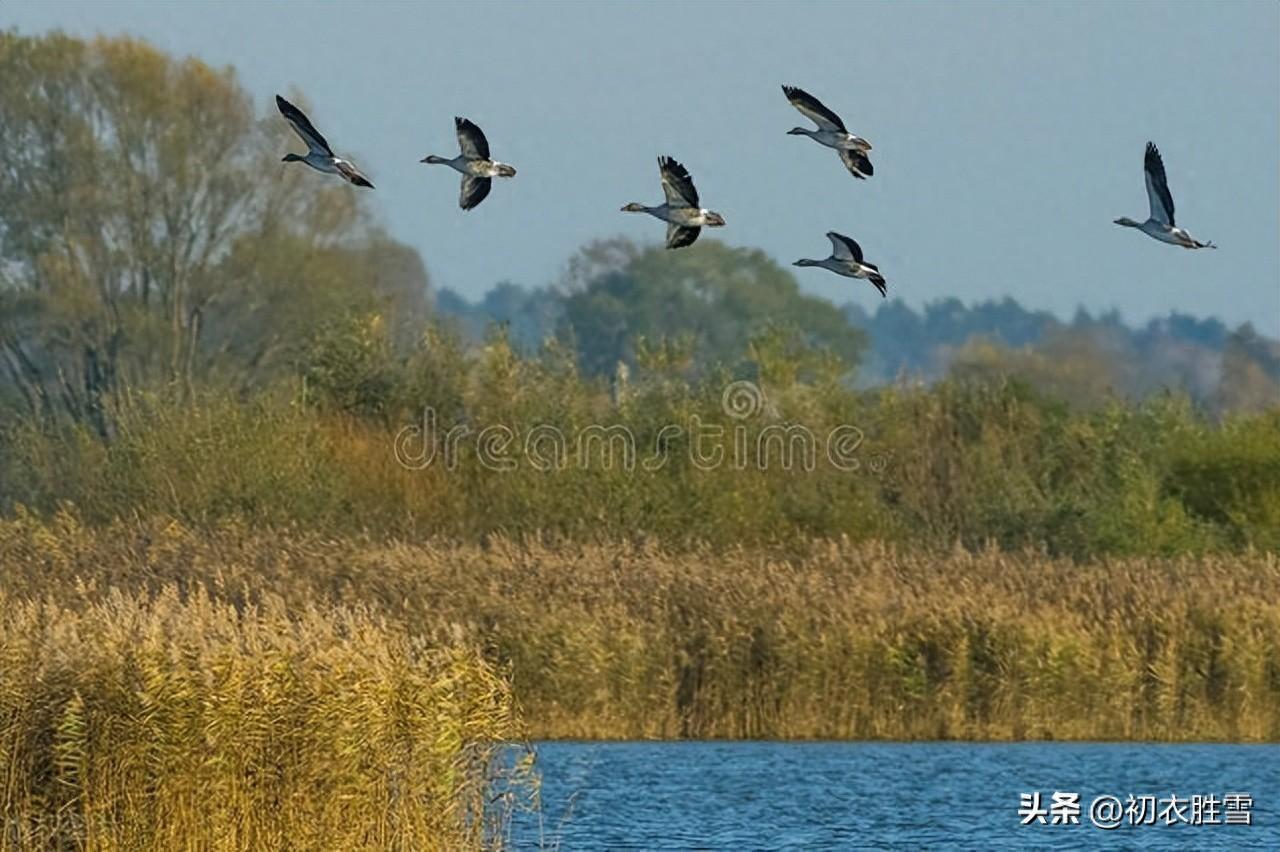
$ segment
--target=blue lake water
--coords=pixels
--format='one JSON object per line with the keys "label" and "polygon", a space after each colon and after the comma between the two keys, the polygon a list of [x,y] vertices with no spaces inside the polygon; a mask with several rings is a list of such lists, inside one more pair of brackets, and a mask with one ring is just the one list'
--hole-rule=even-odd
{"label": "blue lake water", "polygon": [[[1280,746],[1111,744],[815,743],[731,742],[603,743],[550,742],[536,745],[542,782],[542,813],[518,815],[511,836],[517,849],[875,849],[879,848],[1280,849]],[[1053,793],[1079,793],[1079,824],[1021,824],[1022,794],[1038,793],[1051,821]],[[1116,796],[1122,808],[1117,829],[1101,829],[1091,822],[1092,803],[1100,796]],[[1225,824],[1224,795],[1250,794],[1251,808],[1235,799],[1232,820],[1250,814],[1252,825]],[[1177,805],[1151,826],[1140,810],[1143,795],[1155,796],[1157,811],[1168,810],[1170,796],[1177,795]],[[1111,823],[1114,806],[1107,802],[1095,813],[1101,823]],[[1198,824],[1191,796],[1200,796],[1198,821],[1217,819],[1221,824]],[[1062,818],[1070,819],[1070,804],[1057,809]],[[1137,802],[1131,815],[1126,808],[1131,793]]]}

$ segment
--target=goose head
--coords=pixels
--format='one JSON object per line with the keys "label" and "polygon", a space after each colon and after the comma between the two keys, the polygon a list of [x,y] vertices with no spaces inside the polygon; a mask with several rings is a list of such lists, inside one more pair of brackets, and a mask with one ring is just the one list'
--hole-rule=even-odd
{"label": "goose head", "polygon": [[288,153],[282,158],[282,162],[299,162],[304,160],[303,157],[293,153]]}
{"label": "goose head", "polygon": [[706,211],[705,216],[705,225],[711,227],[725,226],[725,221],[721,214],[713,211]]}
{"label": "goose head", "polygon": [[621,212],[646,212],[646,207],[640,203],[632,202],[621,208]]}
{"label": "goose head", "polygon": [[1115,224],[1130,227],[1141,227],[1141,223],[1135,221],[1126,217],[1121,217],[1113,220]]}
{"label": "goose head", "polygon": [[795,127],[787,132],[787,135],[808,135],[809,132],[804,128],[799,127]]}

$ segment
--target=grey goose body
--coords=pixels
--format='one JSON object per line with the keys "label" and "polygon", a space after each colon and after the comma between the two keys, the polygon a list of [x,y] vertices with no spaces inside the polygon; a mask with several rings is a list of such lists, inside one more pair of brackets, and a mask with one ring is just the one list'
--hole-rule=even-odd
{"label": "grey goose body", "polygon": [[830,230],[826,235],[832,244],[832,253],[828,258],[820,260],[802,259],[795,262],[794,266],[809,267],[820,267],[847,277],[868,279],[884,297],[888,296],[886,281],[876,266],[864,260],[862,250],[855,240]]}
{"label": "grey goose body", "polygon": [[294,105],[277,94],[275,98],[278,109],[309,149],[307,155],[287,154],[283,157],[282,162],[301,162],[320,172],[337,175],[354,185],[374,189],[373,184],[349,161],[336,156],[324,136],[319,133],[304,113]]}
{"label": "grey goose body", "polygon": [[672,249],[684,247],[692,244],[698,237],[702,227],[719,227],[725,224],[723,217],[717,212],[701,208],[697,190],[687,169],[671,157],[663,156],[658,159],[665,200],[663,204],[653,207],[633,202],[623,207],[622,212],[643,212],[667,222],[666,247]]}
{"label": "grey goose body", "polygon": [[823,145],[836,150],[842,163],[855,178],[864,179],[875,173],[867,154],[873,148],[868,141],[848,131],[842,119],[815,97],[797,87],[785,85],[782,88],[788,100],[795,108],[817,125],[816,130],[796,126],[787,134],[808,136]]}
{"label": "grey goose body", "polygon": [[462,174],[459,198],[459,206],[464,210],[471,210],[487,197],[491,189],[493,177],[513,177],[516,173],[516,168],[492,159],[488,142],[482,130],[470,120],[455,116],[455,126],[460,152],[456,158],[446,158],[432,155],[422,158],[422,163],[447,165]]}
{"label": "grey goose body", "polygon": [[1149,218],[1143,223],[1124,217],[1114,220],[1114,224],[1135,228],[1159,241],[1189,249],[1218,248],[1211,242],[1200,242],[1183,229],[1176,226],[1174,217],[1175,207],[1167,182],[1167,178],[1161,156],[1155,144],[1149,141],[1144,152],[1144,175],[1149,203]]}

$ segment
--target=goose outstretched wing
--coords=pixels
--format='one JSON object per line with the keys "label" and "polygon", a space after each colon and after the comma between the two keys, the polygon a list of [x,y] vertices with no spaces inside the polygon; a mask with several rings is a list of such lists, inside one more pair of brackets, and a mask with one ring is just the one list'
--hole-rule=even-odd
{"label": "goose outstretched wing", "polygon": [[466,175],[462,178],[459,202],[460,206],[463,210],[469,210],[475,207],[486,198],[491,189],[492,179],[484,177]]}
{"label": "goose outstretched wing", "polygon": [[699,204],[699,197],[690,175],[683,165],[668,156],[659,157],[661,181],[668,206],[673,207],[697,208]]}
{"label": "goose outstretched wing", "polygon": [[820,130],[835,131],[846,131],[845,125],[839,116],[828,108],[817,99],[803,90],[796,87],[784,85],[783,90],[790,103],[798,110],[816,124]]}
{"label": "goose outstretched wing", "polygon": [[280,112],[311,151],[332,157],[333,153],[326,139],[315,128],[304,113],[295,106],[277,94],[276,99],[277,106]]}
{"label": "goose outstretched wing", "polygon": [[490,150],[487,140],[482,130],[476,125],[467,119],[455,116],[456,131],[461,152],[467,159],[490,159]]}
{"label": "goose outstretched wing", "polygon": [[826,235],[832,244],[833,255],[837,260],[847,261],[851,260],[862,264],[863,258],[862,250],[856,241],[850,238],[830,230]]}
{"label": "goose outstretched wing", "polygon": [[868,157],[863,153],[857,150],[847,149],[840,149],[838,153],[841,160],[849,172],[858,178],[863,179],[874,174],[874,170]]}
{"label": "goose outstretched wing", "polygon": [[699,236],[701,228],[680,226],[673,223],[668,223],[666,238],[666,248],[674,249],[691,245]]}
{"label": "goose outstretched wing", "polygon": [[1170,227],[1174,226],[1174,203],[1167,185],[1167,179],[1161,156],[1154,143],[1148,142],[1145,150],[1144,163],[1145,182],[1149,198],[1150,218]]}
{"label": "goose outstretched wing", "polygon": [[881,294],[883,299],[887,297],[887,284],[886,280],[879,272],[877,268],[870,264],[863,264],[872,271],[867,274],[868,279],[877,289]]}

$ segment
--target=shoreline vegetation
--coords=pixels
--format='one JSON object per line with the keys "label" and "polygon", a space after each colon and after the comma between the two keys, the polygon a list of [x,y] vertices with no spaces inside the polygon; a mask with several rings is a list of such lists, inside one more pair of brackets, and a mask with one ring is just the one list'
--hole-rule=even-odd
{"label": "shoreline vegetation", "polygon": [[[0,589],[0,763],[6,780],[0,806],[0,849],[65,848],[115,849],[478,848],[498,845],[518,796],[532,790],[531,761],[499,766],[504,745],[523,737],[508,682],[472,649],[450,644],[428,645],[362,607],[307,605],[292,608],[266,593],[252,606],[235,607],[221,594],[172,586],[153,592],[94,591],[82,585],[22,598]],[[18,568],[8,552],[2,569]]]}

